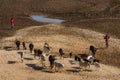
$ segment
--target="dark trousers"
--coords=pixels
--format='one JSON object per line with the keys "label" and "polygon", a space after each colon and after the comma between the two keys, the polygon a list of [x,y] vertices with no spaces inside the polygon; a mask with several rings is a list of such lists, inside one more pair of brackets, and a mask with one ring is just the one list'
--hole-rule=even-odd
{"label": "dark trousers", "polygon": [[106,41],[106,48],[108,48],[108,41]]}

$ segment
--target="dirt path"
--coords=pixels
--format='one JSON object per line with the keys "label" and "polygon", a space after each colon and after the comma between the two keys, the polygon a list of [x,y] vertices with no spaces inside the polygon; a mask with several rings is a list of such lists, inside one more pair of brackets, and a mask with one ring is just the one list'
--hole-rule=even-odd
{"label": "dirt path", "polygon": [[[87,79],[94,80],[119,80],[120,76],[120,69],[115,67],[100,64],[101,66],[100,68],[96,68],[92,65],[91,64],[91,68],[85,71],[80,71],[82,70],[78,69],[79,65],[77,64],[75,64],[71,65],[70,63],[71,59],[73,62],[73,59],[69,58],[62,59],[61,61],[58,56],[58,61],[59,61],[65,65],[64,69],[60,72],[55,73],[48,69],[44,69],[41,64],[39,60],[40,59],[35,59],[34,60],[33,55],[29,54],[29,51],[26,51],[26,53],[24,56],[24,61],[22,64],[20,61],[20,55],[16,53],[19,51],[14,50],[10,51],[0,50],[0,80],[89,80]],[[104,41],[100,40],[101,36],[103,36],[103,34],[97,32],[86,30],[75,28],[70,29],[79,33],[79,35],[77,35],[77,37],[74,35],[70,36],[66,34],[68,37],[65,36],[66,35],[58,34],[54,35],[54,34],[47,36],[49,35],[45,35],[46,34],[45,31],[40,33],[41,34],[39,38],[35,40],[37,41],[41,40],[41,42],[44,42],[46,40],[53,40],[49,43],[52,45],[53,49],[55,49],[55,47],[64,46],[69,47],[69,45],[63,45],[64,41],[65,42],[71,43],[72,40],[67,40],[68,38],[69,37],[73,37],[74,41],[75,40],[74,44],[78,42],[82,44],[84,43],[85,41],[88,46],[90,43],[91,42],[92,43],[94,37],[98,36],[97,39],[101,41],[99,42],[103,42]],[[38,30],[38,31],[44,28],[44,27],[47,29],[48,33],[52,30],[52,34],[53,33],[57,30],[61,32],[62,30],[60,29],[65,29],[65,27],[61,25],[49,24],[50,25],[40,26],[36,26],[28,28],[22,29],[16,32],[16,33],[13,37],[9,37],[2,40],[3,43],[2,46],[6,44],[11,45],[11,44],[13,45],[14,44],[8,41],[13,41],[17,38],[22,38],[29,34],[30,34],[31,29],[34,32]],[[115,44],[120,44],[119,40],[117,39],[113,39],[112,37],[111,41],[111,45],[113,43],[115,43],[111,48],[115,46],[119,46]],[[49,67],[49,64],[47,60],[46,62],[47,67]],[[54,43],[57,44],[54,48]],[[62,37],[62,39],[57,39],[60,37]],[[75,47],[78,46],[80,45],[75,45]],[[29,39],[29,36],[26,38]],[[89,34],[90,32],[91,34],[91,35]],[[89,38],[89,39],[87,38],[88,36]],[[92,35],[95,34],[97,35]],[[29,35],[32,36],[34,35]],[[50,38],[53,37],[55,38]],[[22,51],[24,50],[19,50]],[[52,44],[53,42],[53,46]],[[84,46],[83,48],[85,48]],[[43,34],[44,32],[44,35]],[[32,42],[32,39],[31,40]]]}

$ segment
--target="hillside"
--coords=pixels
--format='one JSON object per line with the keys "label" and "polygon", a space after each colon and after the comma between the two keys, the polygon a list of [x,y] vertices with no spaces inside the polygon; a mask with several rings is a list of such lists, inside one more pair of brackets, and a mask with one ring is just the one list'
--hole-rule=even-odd
{"label": "hillside", "polygon": [[[0,0],[0,80],[74,80],[72,79],[79,80],[119,80],[120,76],[120,20],[120,0]],[[52,48],[50,54],[55,54],[57,57],[57,61],[59,61],[64,64],[64,69],[60,72],[56,72],[50,70],[48,61],[46,59],[47,68],[43,68],[41,64],[39,59],[33,57],[33,56],[34,55],[29,53],[28,46],[31,41],[34,45],[36,49],[41,49],[42,51],[44,42],[47,42]],[[79,67],[78,62],[73,65],[70,64],[70,61],[74,61],[74,56],[78,54],[86,53],[90,55],[92,54],[89,49],[89,45],[93,45],[98,48],[98,49],[96,53],[96,58],[100,60],[100,68],[95,68],[95,66],[91,65],[90,69],[85,70],[81,70]],[[56,18],[60,19],[65,20],[65,22],[60,24],[54,24],[38,22],[31,19],[31,15],[41,15],[50,18]],[[15,47],[14,41],[19,38],[20,42],[25,41],[27,48],[27,50],[22,50],[23,48],[21,45],[19,51],[15,49],[16,45]],[[106,33],[110,35],[109,48],[105,48],[105,46],[104,37]],[[65,52],[65,58],[60,60],[58,52],[59,48],[63,48],[64,54]],[[14,16],[15,22],[15,27],[12,31],[10,28],[10,18]],[[20,55],[16,53],[20,51],[24,51],[26,52],[24,56],[24,61],[25,62],[21,63]],[[67,57],[69,56],[68,54],[71,50],[73,53],[73,57],[71,58]],[[3,49],[6,47],[11,47],[10,51]]]}
{"label": "hillside", "polygon": [[109,43],[110,45],[108,49],[105,48],[105,43],[103,37],[106,34],[101,34],[101,33],[85,29],[81,29],[76,27],[78,26],[69,27],[69,28],[62,25],[52,24],[47,24],[49,25],[37,26],[32,27],[28,28],[25,28],[18,31],[17,31],[13,37],[9,37],[2,40],[1,43],[2,43],[1,46],[2,48],[4,45],[8,46],[15,47],[14,41],[16,40],[14,39],[19,39],[21,41],[25,41],[27,46],[30,42],[33,42],[35,46],[35,48],[41,49],[42,51],[43,47],[44,42],[48,42],[53,49],[52,50],[52,54],[58,54],[58,49],[62,47],[64,50],[66,54],[67,57],[69,55],[67,54],[71,51],[75,52],[74,53],[74,55],[81,53],[86,53],[90,55],[92,53],[89,50],[89,46],[92,45],[93,45],[98,48],[98,50],[96,56],[97,58],[101,60],[101,64],[102,63],[114,66],[120,67],[120,57],[119,59],[120,53],[120,48],[119,43],[120,45],[120,40],[113,37],[110,38],[110,42]]}
{"label": "hillside", "polygon": [[[85,29],[82,29],[75,27],[68,28],[62,25],[52,24],[48,24],[50,25],[38,26],[32,26],[28,28],[21,29],[17,31],[16,31],[14,36],[10,37],[3,38],[0,45],[1,45],[1,49],[6,46],[11,47],[12,47],[12,50],[0,50],[0,64],[1,68],[0,75],[0,80],[14,80],[12,79],[19,80],[42,80],[40,79],[47,80],[72,80],[72,79],[79,80],[89,80],[87,79],[94,80],[119,80],[120,72],[119,56],[120,48],[119,43],[120,45],[120,41],[119,39],[115,39],[111,37],[110,44],[109,48],[107,49],[104,48],[105,46],[103,38],[104,34],[97,32]],[[54,54],[57,55],[57,61],[58,61],[64,64],[64,66],[63,70],[60,71],[62,72],[54,72],[54,70],[51,71],[49,68],[49,64],[47,59],[46,62],[47,68],[43,68],[38,58],[35,59],[30,53],[28,49],[28,44],[33,41],[35,48],[43,49],[42,45],[43,47],[44,42],[48,42],[52,49],[50,53],[50,54]],[[91,65],[90,69],[84,70],[79,69],[79,65],[77,63],[75,64],[70,64],[70,61],[74,61],[73,56],[73,58],[69,58],[68,55],[69,51],[73,51],[73,55],[75,55],[79,53],[86,53],[90,55],[91,55],[91,52],[89,50],[89,45],[92,45],[90,44],[94,45],[100,49],[97,51],[96,58],[100,60],[100,68],[95,68],[94,65]],[[22,50],[22,45],[20,48],[21,50],[15,50],[15,46],[14,41],[15,39],[19,39],[20,41],[24,41],[26,42],[27,50]],[[58,50],[61,46],[64,50],[66,58],[62,59],[60,59],[58,54]],[[21,63],[20,55],[16,53],[21,51],[25,51],[26,52],[24,55],[24,61],[25,62]],[[110,65],[114,65],[114,67],[112,66]],[[113,57],[114,55],[114,59]]]}
{"label": "hillside", "polygon": [[[22,28],[26,26],[38,25],[42,25],[44,23],[39,23],[34,21],[29,18],[30,15],[44,15],[49,17],[53,17],[63,19],[67,21],[67,22],[64,24],[68,26],[77,25],[77,27],[94,30],[97,31],[104,33],[108,33],[113,36],[119,38],[120,38],[119,35],[120,34],[119,30],[120,26],[119,24],[120,20],[119,21],[120,15],[120,5],[118,1],[116,0],[34,0],[1,0],[0,3],[0,27],[2,30],[0,31],[1,37],[6,36],[10,36],[14,34],[9,30],[10,23],[9,22],[9,21],[11,17],[14,17],[16,21],[15,26],[16,24],[16,29],[18,29]],[[102,21],[101,19],[102,17]],[[114,30],[113,28],[114,26]],[[6,31],[3,31],[4,30]]]}

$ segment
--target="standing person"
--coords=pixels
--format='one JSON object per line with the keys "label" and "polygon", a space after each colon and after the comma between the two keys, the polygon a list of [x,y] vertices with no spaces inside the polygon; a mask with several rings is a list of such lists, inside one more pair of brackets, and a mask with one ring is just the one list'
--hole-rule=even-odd
{"label": "standing person", "polygon": [[14,27],[14,21],[15,23],[14,18],[11,18],[10,22],[11,24],[11,29],[15,28]]}
{"label": "standing person", "polygon": [[21,41],[17,40],[16,39],[15,43],[18,51],[20,48],[20,42]]}
{"label": "standing person", "polygon": [[26,46],[24,41],[23,43],[22,41],[23,49],[26,50]]}
{"label": "standing person", "polygon": [[110,37],[107,33],[104,37],[106,44],[106,48],[108,48],[108,41],[110,38]]}
{"label": "standing person", "polygon": [[31,42],[29,45],[30,53],[32,53],[34,46]]}

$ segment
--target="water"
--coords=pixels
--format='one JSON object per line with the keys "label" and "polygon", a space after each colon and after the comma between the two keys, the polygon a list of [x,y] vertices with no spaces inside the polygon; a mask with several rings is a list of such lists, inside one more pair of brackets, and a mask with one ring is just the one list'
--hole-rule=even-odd
{"label": "water", "polygon": [[61,23],[65,21],[63,20],[50,18],[47,18],[43,16],[38,16],[34,15],[30,17],[33,18],[31,19],[41,22],[54,23]]}

